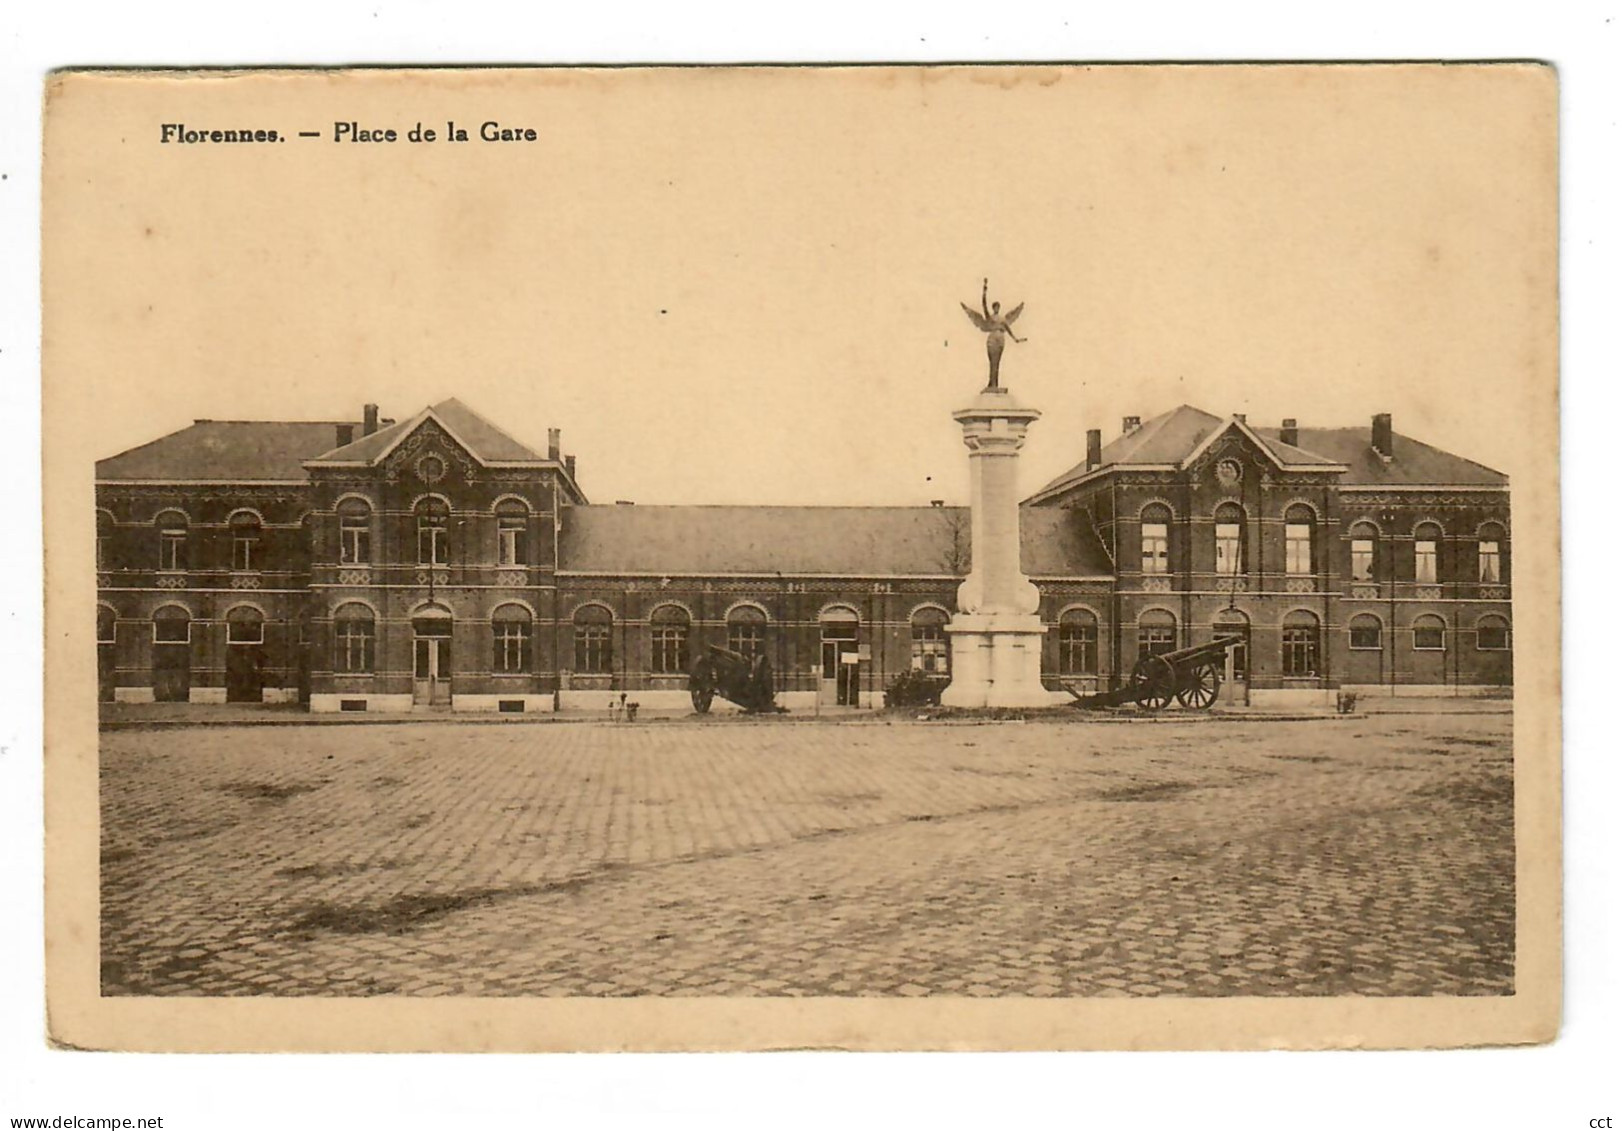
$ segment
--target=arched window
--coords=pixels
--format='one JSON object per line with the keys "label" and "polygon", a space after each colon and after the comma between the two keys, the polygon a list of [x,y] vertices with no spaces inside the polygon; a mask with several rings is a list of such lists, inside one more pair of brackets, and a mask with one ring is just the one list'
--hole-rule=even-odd
{"label": "arched window", "polygon": [[1169,611],[1155,609],[1144,612],[1138,620],[1138,645],[1139,659],[1176,650],[1176,619]]}
{"label": "arched window", "polygon": [[1484,651],[1508,650],[1510,646],[1510,627],[1507,619],[1497,614],[1486,614],[1477,621],[1476,632],[1477,649]]}
{"label": "arched window", "polygon": [[231,644],[262,644],[264,640],[264,617],[257,609],[250,606],[239,606],[230,610],[227,615],[227,641]]}
{"label": "arched window", "polygon": [[528,564],[528,539],[529,509],[521,500],[507,499],[499,503],[496,511],[497,523],[497,564],[504,566],[524,566]]}
{"label": "arched window", "polygon": [[575,671],[588,674],[606,674],[612,672],[612,615],[605,607],[598,605],[584,605],[574,613],[575,647]]}
{"label": "arched window", "polygon": [[426,565],[443,565],[449,562],[449,508],[444,501],[435,497],[427,497],[420,501],[416,508],[418,563]]}
{"label": "arched window", "polygon": [[677,605],[665,604],[656,609],[650,618],[651,654],[651,671],[656,674],[677,674],[688,670],[688,641],[690,629],[690,618],[686,610]]}
{"label": "arched window", "polygon": [[1215,568],[1219,577],[1235,578],[1241,575],[1245,570],[1244,512],[1236,503],[1225,502],[1217,507],[1215,514]]}
{"label": "arched window", "polygon": [[116,642],[116,625],[117,619],[115,611],[110,607],[103,605],[97,605],[97,644],[112,644]]}
{"label": "arched window", "polygon": [[533,626],[529,610],[517,604],[505,604],[497,608],[492,615],[493,655],[492,670],[497,673],[527,673],[531,667]]}
{"label": "arched window", "polygon": [[1478,533],[1477,556],[1477,581],[1482,584],[1501,584],[1505,575],[1504,566],[1504,534],[1502,526],[1497,523],[1488,523],[1483,525]]}
{"label": "arched window", "polygon": [[357,498],[347,498],[340,503],[338,508],[340,544],[339,560],[342,565],[364,565],[370,562],[371,509],[365,501]]}
{"label": "arched window", "polygon": [[334,671],[338,673],[368,673],[373,670],[375,651],[375,617],[370,607],[357,603],[348,603],[337,608],[334,619]]}
{"label": "arched window", "polygon": [[1383,645],[1382,639],[1383,631],[1381,621],[1375,616],[1366,612],[1352,616],[1348,627],[1350,648],[1354,650],[1380,650]]}
{"label": "arched window", "polygon": [[159,571],[184,571],[187,567],[187,518],[179,512],[171,510],[158,515],[156,520],[159,536]]}
{"label": "arched window", "polygon": [[1152,504],[1145,507],[1141,513],[1140,530],[1142,572],[1146,575],[1166,575],[1169,571],[1169,535],[1171,520],[1169,508],[1160,504]]}
{"label": "arched window", "polygon": [[236,571],[253,571],[261,568],[260,555],[260,543],[262,528],[259,517],[252,512],[240,511],[231,516],[229,525],[232,542],[232,569]]}
{"label": "arched window", "polygon": [[1314,573],[1315,551],[1315,517],[1310,507],[1299,503],[1288,508],[1285,515],[1285,573],[1290,576],[1309,576]]}
{"label": "arched window", "polygon": [[112,558],[114,521],[111,515],[106,511],[98,509],[96,513],[96,564],[98,569],[107,569],[112,567]]}
{"label": "arched window", "polygon": [[1426,522],[1415,529],[1415,582],[1421,584],[1437,584],[1439,576],[1439,548],[1442,538],[1441,528],[1435,523]]}
{"label": "arched window", "polygon": [[1425,614],[1416,618],[1413,624],[1414,649],[1426,651],[1445,651],[1445,623],[1440,616]]}
{"label": "arched window", "polygon": [[727,619],[727,636],[729,649],[750,659],[762,653],[765,647],[764,636],[767,617],[762,611],[751,606],[741,605],[729,611]]}
{"label": "arched window", "polygon": [[185,644],[190,642],[190,616],[187,610],[179,606],[169,605],[157,609],[153,615],[153,641],[159,644]]}
{"label": "arched window", "polygon": [[939,608],[925,607],[914,611],[911,620],[911,667],[915,670],[934,675],[949,675],[949,650],[945,628],[948,621],[948,615]]}
{"label": "arched window", "polygon": [[1376,549],[1378,533],[1374,525],[1366,521],[1360,521],[1353,524],[1350,531],[1351,573],[1351,580],[1355,582],[1373,582],[1376,578]]}
{"label": "arched window", "polygon": [[1284,621],[1282,637],[1283,659],[1283,674],[1287,677],[1303,678],[1317,676],[1319,672],[1320,654],[1320,628],[1318,619],[1311,611],[1297,610],[1287,614]]}
{"label": "arched window", "polygon": [[1098,623],[1094,613],[1086,609],[1068,609],[1061,614],[1058,627],[1059,671],[1065,675],[1092,675],[1098,672]]}

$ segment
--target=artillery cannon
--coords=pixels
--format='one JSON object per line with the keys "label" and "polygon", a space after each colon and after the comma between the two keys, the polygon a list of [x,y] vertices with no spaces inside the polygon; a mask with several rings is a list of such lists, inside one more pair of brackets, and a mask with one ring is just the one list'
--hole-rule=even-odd
{"label": "artillery cannon", "polygon": [[775,702],[771,667],[765,655],[759,653],[752,658],[714,644],[705,646],[705,653],[698,658],[690,672],[689,687],[694,710],[701,715],[707,713],[716,694],[734,703],[749,713],[783,711]]}
{"label": "artillery cannon", "polygon": [[1131,702],[1146,710],[1161,710],[1175,698],[1184,707],[1207,709],[1215,703],[1222,681],[1222,670],[1227,652],[1243,641],[1241,636],[1227,635],[1202,644],[1141,658],[1134,667],[1125,686],[1112,691],[1084,697],[1072,691],[1077,701],[1071,706],[1090,709],[1118,706]]}

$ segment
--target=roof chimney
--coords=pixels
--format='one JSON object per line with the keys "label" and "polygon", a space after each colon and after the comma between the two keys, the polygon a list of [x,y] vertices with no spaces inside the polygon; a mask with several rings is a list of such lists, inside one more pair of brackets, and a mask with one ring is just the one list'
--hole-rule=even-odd
{"label": "roof chimney", "polygon": [[635,506],[634,501],[622,499],[619,499],[614,501],[616,506]]}
{"label": "roof chimney", "polygon": [[1242,425],[1246,424],[1247,418],[1245,413],[1235,413],[1233,416],[1234,421]]}
{"label": "roof chimney", "polygon": [[943,508],[945,501],[942,499],[931,499],[929,505],[933,508]]}
{"label": "roof chimney", "polygon": [[576,457],[572,454],[566,456],[564,461],[566,470],[568,475],[571,479],[575,478]]}
{"label": "roof chimney", "polygon": [[553,461],[558,461],[560,457],[561,430],[557,428],[548,428],[548,458]]}
{"label": "roof chimney", "polygon": [[1129,434],[1138,429],[1141,425],[1141,417],[1134,415],[1123,417],[1123,423],[1122,428],[1123,434]]}
{"label": "roof chimney", "polygon": [[370,436],[378,430],[379,416],[379,406],[375,404],[365,404],[363,412],[363,436]]}
{"label": "roof chimney", "polygon": [[343,447],[353,442],[355,425],[351,423],[337,423],[336,428],[336,447]]}
{"label": "roof chimney", "polygon": [[1101,465],[1101,429],[1089,429],[1086,434],[1086,469],[1090,471]]}
{"label": "roof chimney", "polygon": [[1392,419],[1390,413],[1381,413],[1373,416],[1371,443],[1374,450],[1384,460],[1389,461],[1394,457]]}
{"label": "roof chimney", "polygon": [[1299,446],[1299,436],[1296,418],[1285,418],[1282,422],[1279,439],[1283,443],[1292,447]]}

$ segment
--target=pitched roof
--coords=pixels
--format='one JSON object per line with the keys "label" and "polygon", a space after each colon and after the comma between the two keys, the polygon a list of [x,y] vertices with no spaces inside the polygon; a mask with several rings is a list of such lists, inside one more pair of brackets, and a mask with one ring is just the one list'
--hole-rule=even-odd
{"label": "pitched roof", "polygon": [[[1348,468],[1340,481],[1342,485],[1443,486],[1508,486],[1508,475],[1406,436],[1393,433],[1393,457],[1388,463],[1373,450],[1370,430],[1366,428],[1299,428],[1297,438],[1302,446],[1322,453]],[[1276,437],[1278,429],[1258,429],[1265,437]]]}
{"label": "pitched roof", "polygon": [[97,462],[96,475],[99,480],[182,480],[218,482],[306,479],[303,462],[331,449],[336,440],[337,422],[223,421],[200,420],[186,428]]}
{"label": "pitched roof", "polygon": [[454,397],[431,406],[409,419],[379,430],[352,443],[319,455],[317,462],[374,463],[404,437],[432,416],[480,462],[540,462],[545,458],[486,420]]}
{"label": "pitched roof", "polygon": [[[1285,444],[1274,434],[1266,435],[1232,418],[1223,418],[1186,404],[1146,420],[1132,432],[1123,434],[1102,448],[1099,468],[1115,465],[1181,467],[1207,443],[1228,428],[1236,428],[1261,444],[1280,464],[1293,467],[1330,469],[1340,461],[1302,447]],[[1051,481],[1035,494],[1042,495],[1071,484],[1096,471],[1083,461]]]}
{"label": "pitched roof", "polygon": [[[901,575],[957,575],[968,567],[969,515],[967,508],[923,507],[798,507],[597,505],[564,509],[559,562],[566,571],[608,574],[829,574],[867,577]],[[1022,569],[1031,576],[1106,576],[1112,573],[1106,554],[1079,512],[1058,508],[1022,509]]]}

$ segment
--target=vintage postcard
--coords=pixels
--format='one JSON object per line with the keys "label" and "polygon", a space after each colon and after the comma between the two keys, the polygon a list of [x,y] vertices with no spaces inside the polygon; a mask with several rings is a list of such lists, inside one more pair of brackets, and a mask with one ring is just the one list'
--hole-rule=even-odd
{"label": "vintage postcard", "polygon": [[50,1035],[64,1046],[133,1050],[1040,1049],[1462,1046],[1550,1041],[1560,1012],[1557,78],[1539,64],[61,71],[46,89],[43,274],[47,606],[47,958]]}

